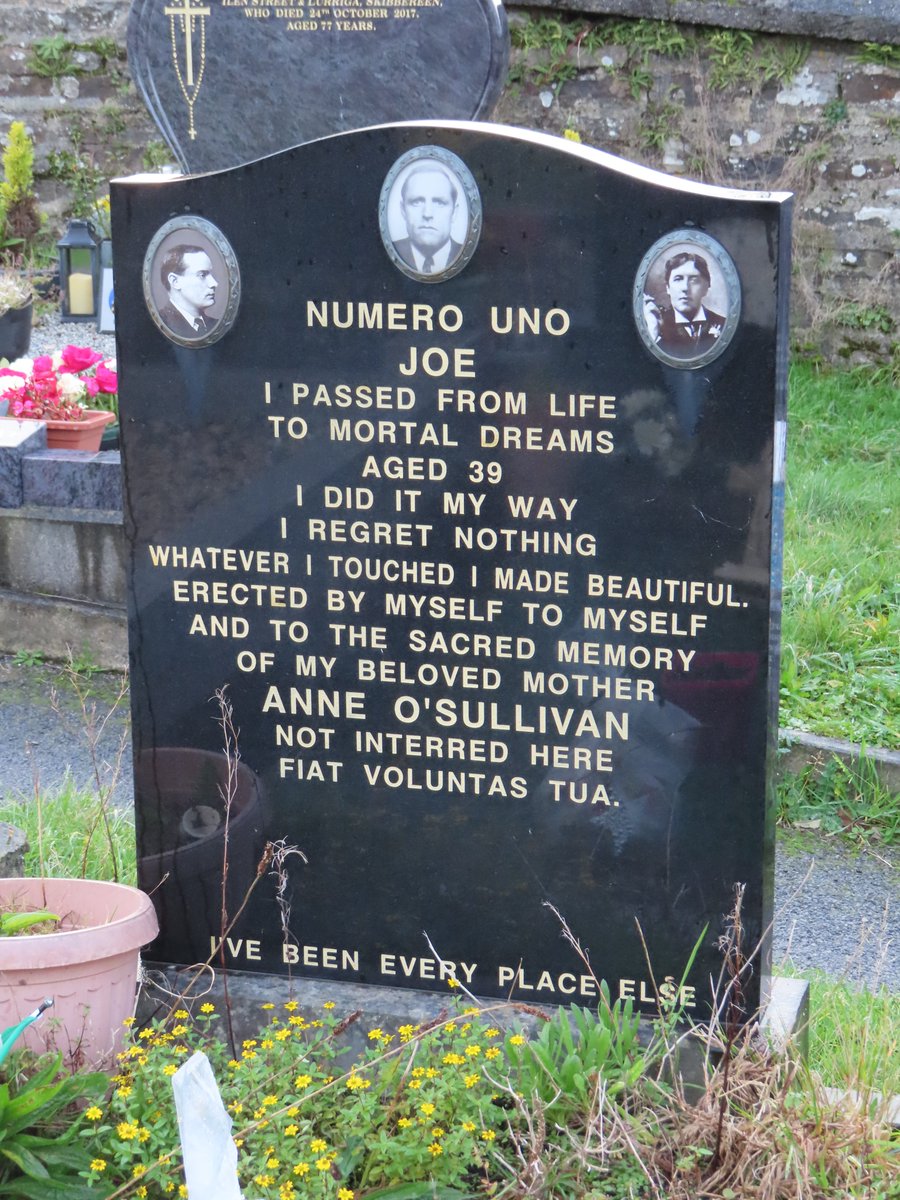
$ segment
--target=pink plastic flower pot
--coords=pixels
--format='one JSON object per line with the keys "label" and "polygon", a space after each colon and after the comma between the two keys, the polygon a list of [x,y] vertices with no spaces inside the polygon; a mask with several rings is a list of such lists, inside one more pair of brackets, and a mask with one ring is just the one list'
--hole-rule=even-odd
{"label": "pink plastic flower pot", "polygon": [[44,997],[52,997],[55,1005],[25,1031],[22,1042],[36,1052],[60,1050],[68,1066],[110,1067],[123,1042],[123,1022],[134,1013],[141,947],[155,938],[159,926],[151,900],[142,891],[124,885],[89,880],[39,879],[0,879],[0,907],[28,911],[46,908],[63,918],[60,932],[0,937],[0,1029],[14,1025],[35,1009]]}

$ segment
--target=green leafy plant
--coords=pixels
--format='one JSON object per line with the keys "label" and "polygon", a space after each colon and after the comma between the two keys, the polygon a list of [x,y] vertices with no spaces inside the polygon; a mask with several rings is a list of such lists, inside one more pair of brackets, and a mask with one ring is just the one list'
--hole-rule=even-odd
{"label": "green leafy plant", "polygon": [[19,936],[30,932],[37,926],[49,923],[57,923],[60,919],[59,915],[45,910],[36,910],[27,912],[12,911],[8,912],[0,912],[0,937]]}
{"label": "green leafy plant", "polygon": [[[19,649],[13,656],[13,665],[31,667],[41,665],[45,659],[44,652],[39,650],[33,650]],[[2,308],[2,301],[0,301],[0,308]]]}
{"label": "green leafy plant", "polygon": [[339,1021],[327,1002],[319,1019],[304,1019],[295,1000],[281,1004],[266,1003],[263,1023],[256,1036],[244,1041],[235,1056],[214,1035],[216,1016],[213,1004],[203,1003],[192,1018],[187,1008],[177,1008],[170,1018],[138,1032],[121,1056],[114,1090],[105,1107],[87,1110],[92,1126],[83,1136],[93,1162],[86,1176],[111,1190],[132,1180],[152,1189],[155,1196],[171,1190],[180,1168],[178,1134],[167,1081],[194,1048],[203,1048],[213,1066],[224,1103],[234,1118],[240,1180],[249,1195],[350,1199],[357,1193],[400,1200],[399,1182],[427,1196],[461,1186],[460,1197],[488,1178],[496,1150],[507,1143],[507,1109],[499,1103],[492,1077],[506,1073],[501,1032],[480,1009],[461,1007],[424,1026],[404,1025],[393,1035],[379,1028],[368,1031],[366,1052],[352,1064],[339,1061],[348,1053],[340,1038],[360,1014]]}
{"label": "green leafy plant", "polygon": [[883,44],[872,42],[864,42],[861,49],[854,56],[856,62],[880,66],[895,70],[900,68],[900,47],[892,44]]}
{"label": "green leafy plant", "polygon": [[846,102],[839,96],[833,98],[827,102],[823,108],[823,118],[829,127],[833,128],[847,120],[849,112]]}
{"label": "green leafy plant", "polygon": [[40,229],[41,224],[34,187],[33,167],[34,147],[22,121],[13,121],[10,126],[6,146],[2,157],[3,178],[0,182],[0,253],[11,248],[20,251],[28,246]]}
{"label": "green leafy plant", "polygon": [[61,1075],[62,1055],[44,1057],[30,1069],[28,1056],[10,1058],[4,1073],[6,1077],[0,1084],[0,1197],[18,1197],[24,1200],[47,1200],[57,1196],[65,1200],[86,1200],[91,1194],[84,1181],[84,1173],[89,1170],[90,1156],[79,1136],[84,1120],[75,1105],[102,1096],[108,1084],[104,1074]]}
{"label": "green leafy plant", "polygon": [[36,39],[32,44],[27,63],[27,68],[30,73],[49,78],[57,78],[72,74],[75,69],[73,54],[76,47],[64,34],[56,34],[43,38]]}
{"label": "green leafy plant", "polygon": [[527,1097],[537,1097],[548,1120],[557,1120],[566,1109],[588,1107],[598,1077],[602,1076],[609,1096],[615,1097],[634,1084],[646,1069],[647,1059],[638,1041],[640,1015],[635,1013],[631,999],[610,1002],[608,985],[601,983],[601,1000],[596,1011],[576,1006],[560,1009],[541,1028],[537,1038],[530,1041],[517,1032],[506,1037],[506,1054],[513,1069],[516,1089]]}
{"label": "green leafy plant", "polygon": [[848,328],[867,330],[873,330],[886,334],[892,333],[896,327],[896,321],[890,310],[885,305],[876,305],[864,306],[857,303],[849,303],[842,307],[837,317],[838,323]]}

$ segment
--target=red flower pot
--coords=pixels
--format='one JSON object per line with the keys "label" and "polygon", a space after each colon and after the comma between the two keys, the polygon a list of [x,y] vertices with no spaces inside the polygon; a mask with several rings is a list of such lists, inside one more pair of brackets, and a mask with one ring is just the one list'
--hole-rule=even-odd
{"label": "red flower pot", "polygon": [[98,451],[105,426],[116,419],[114,413],[103,411],[87,411],[80,421],[46,420],[47,432],[47,449],[58,449],[90,451]]}

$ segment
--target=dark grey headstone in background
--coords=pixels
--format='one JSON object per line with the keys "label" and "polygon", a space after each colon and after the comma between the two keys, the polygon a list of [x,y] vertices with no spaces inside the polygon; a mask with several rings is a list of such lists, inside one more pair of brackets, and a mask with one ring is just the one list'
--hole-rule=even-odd
{"label": "dark grey headstone in background", "polygon": [[502,0],[414,0],[407,6],[371,6],[361,0],[335,9],[329,2],[280,3],[275,0],[134,0],[128,25],[128,58],[134,80],[161,133],[185,170],[195,173],[226,169],[329,134],[395,120],[488,118],[507,76],[508,32]]}

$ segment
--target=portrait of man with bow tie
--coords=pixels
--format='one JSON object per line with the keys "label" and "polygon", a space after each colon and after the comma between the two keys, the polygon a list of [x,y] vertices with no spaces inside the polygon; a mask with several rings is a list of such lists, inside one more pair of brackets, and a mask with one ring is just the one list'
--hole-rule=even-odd
{"label": "portrait of man with bow tie", "polygon": [[[733,264],[725,251],[709,239],[692,246],[670,236],[647,257],[638,278],[640,289],[636,309],[641,336],[656,356],[675,365],[695,366],[708,361],[724,349],[734,332],[740,304],[740,290]],[[709,301],[714,296],[715,306]]]}

